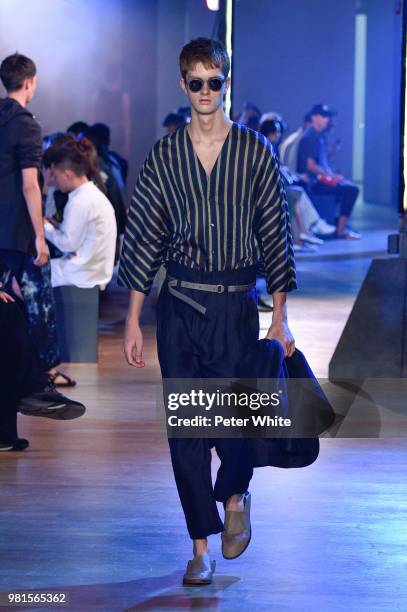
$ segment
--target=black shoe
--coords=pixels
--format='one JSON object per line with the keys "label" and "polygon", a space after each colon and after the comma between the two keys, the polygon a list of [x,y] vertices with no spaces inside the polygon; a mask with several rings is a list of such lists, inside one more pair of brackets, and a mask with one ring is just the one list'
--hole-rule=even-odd
{"label": "black shoe", "polygon": [[84,414],[86,410],[85,406],[79,402],[71,400],[59,392],[52,385],[40,391],[34,392],[20,400],[18,411],[26,416],[37,416],[60,420],[70,420],[78,418]]}
{"label": "black shoe", "polygon": [[269,312],[273,311],[273,306],[272,306],[269,304],[259,296],[258,299],[258,308],[259,312]]}
{"label": "black shoe", "polygon": [[15,451],[22,451],[26,449],[29,445],[29,444],[28,440],[21,438],[17,438],[17,439],[10,443],[0,443],[0,452]]}

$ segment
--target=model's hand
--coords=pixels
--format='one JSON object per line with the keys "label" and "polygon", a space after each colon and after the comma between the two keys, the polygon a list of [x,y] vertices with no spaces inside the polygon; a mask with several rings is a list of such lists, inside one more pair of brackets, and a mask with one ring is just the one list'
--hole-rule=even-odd
{"label": "model's hand", "polygon": [[124,343],[124,353],[128,364],[138,368],[144,367],[145,363],[142,359],[143,339],[143,335],[138,321],[131,321],[127,320],[126,325]]}
{"label": "model's hand", "polygon": [[293,336],[286,321],[279,322],[273,322],[268,331],[266,338],[271,340],[274,339],[278,341],[283,346],[284,352],[284,357],[290,357],[293,355],[295,348],[295,341]]}
{"label": "model's hand", "polygon": [[35,245],[37,253],[37,256],[33,263],[37,266],[41,266],[45,265],[48,261],[49,257],[49,250],[44,237],[42,236],[38,236],[35,241]]}
{"label": "model's hand", "polygon": [[4,302],[5,303],[11,302],[15,302],[14,298],[7,293],[8,292],[0,291],[0,301]]}

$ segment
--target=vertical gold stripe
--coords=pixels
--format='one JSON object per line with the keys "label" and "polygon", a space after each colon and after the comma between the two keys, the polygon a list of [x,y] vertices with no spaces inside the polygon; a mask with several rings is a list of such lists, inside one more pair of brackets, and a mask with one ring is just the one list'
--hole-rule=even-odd
{"label": "vertical gold stripe", "polygon": [[[239,259],[242,259],[244,254],[250,252],[248,247],[248,243],[250,239],[250,233],[246,231],[246,235],[244,234],[243,227],[243,223],[244,215],[249,216],[250,214],[249,210],[250,206],[246,206],[244,199],[246,197],[247,183],[248,178],[247,175],[248,153],[249,143],[249,139],[250,138],[246,137],[245,149],[243,161],[242,191],[241,199],[242,198],[241,206],[239,206],[240,220],[239,218],[240,236],[240,248]],[[249,181],[250,179],[250,173],[249,175]]]}
{"label": "vertical gold stripe", "polygon": [[212,225],[212,220],[211,207],[210,196],[211,178],[207,179],[206,202],[207,209],[208,215],[208,224],[209,240],[208,244],[209,254],[209,271],[213,271],[213,256],[212,249],[213,251],[212,230],[213,232]]}
{"label": "vertical gold stripe", "polygon": [[[181,182],[184,196],[186,199],[185,206],[188,225],[188,232],[184,239],[187,241],[188,247],[188,256],[190,260],[192,257],[191,232],[191,217],[188,199],[188,195],[186,191],[185,184],[183,177],[183,172],[181,168],[178,171],[177,178],[179,178]],[[177,156],[179,163],[181,163],[180,150],[180,138],[181,130],[177,130],[175,137]],[[186,160],[188,157],[186,154]],[[184,134],[185,137],[185,131]]]}
{"label": "vertical gold stripe", "polygon": [[[249,203],[246,220],[246,247],[253,258],[251,251],[252,242],[251,240],[253,229],[253,225],[255,210],[255,202],[253,202],[253,180],[252,171],[255,165],[257,156],[258,143],[258,139],[256,138],[254,146],[250,171],[250,188],[248,197],[249,199]],[[247,133],[248,138],[251,136]]]}
{"label": "vertical gold stripe", "polygon": [[222,269],[221,243],[220,226],[219,203],[219,191],[220,169],[220,164],[218,164],[216,172],[216,176],[214,196],[215,202],[216,220],[217,242],[217,260],[216,264],[218,270]]}
{"label": "vertical gold stripe", "polygon": [[[187,167],[188,177],[190,189],[194,204],[195,212],[194,232],[193,233],[194,244],[198,244],[198,216],[199,209],[193,184],[191,173],[191,167],[193,160],[191,160],[188,149],[187,134],[186,127],[184,133],[184,144],[187,162]],[[200,259],[200,253],[198,249],[195,254],[197,259],[196,263],[199,267]],[[192,140],[191,143],[192,154],[195,158],[195,156],[192,145]]]}
{"label": "vertical gold stripe", "polygon": [[[173,223],[175,223],[175,219],[173,213],[171,205],[171,201],[167,201],[169,200],[165,191],[160,173],[158,169],[157,162],[155,158],[155,152],[153,147],[151,152],[153,164],[154,164],[155,172],[158,179],[160,185],[160,189],[163,199],[166,200],[167,204],[168,211],[171,217]],[[159,144],[160,154],[162,160],[162,153],[161,149],[162,145],[162,139]]]}
{"label": "vertical gold stripe", "polygon": [[[208,230],[206,222],[206,213],[205,215],[206,207],[206,199],[201,179],[200,163],[196,154],[194,150],[195,169],[197,176],[199,188],[200,189],[202,205],[198,207],[198,211],[202,211],[202,223],[203,247],[200,254],[203,255],[202,250],[204,253],[207,249],[207,238],[206,234]],[[206,269],[206,264],[204,256],[203,259],[204,269]],[[198,234],[196,235],[197,242],[199,245],[198,238]],[[201,223],[201,221],[199,217],[199,226]]]}
{"label": "vertical gold stripe", "polygon": [[232,247],[231,268],[234,269],[236,261],[236,247],[237,213],[237,208],[238,204],[236,191],[239,161],[240,150],[241,130],[239,130],[238,135],[236,147],[235,161],[233,171],[233,195],[231,204],[232,206]]}
{"label": "vertical gold stripe", "polygon": [[227,238],[230,231],[227,221],[228,205],[228,182],[229,174],[230,156],[230,152],[232,139],[230,137],[227,150],[226,165],[225,176],[223,177],[224,183],[224,225],[223,229],[224,239],[223,245],[224,244],[225,263],[227,266]]}

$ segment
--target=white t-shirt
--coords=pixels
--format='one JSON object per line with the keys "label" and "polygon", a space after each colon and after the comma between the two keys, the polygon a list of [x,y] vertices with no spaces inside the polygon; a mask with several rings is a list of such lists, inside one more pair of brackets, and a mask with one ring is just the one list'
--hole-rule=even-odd
{"label": "white t-shirt", "polygon": [[48,240],[64,253],[63,257],[51,260],[51,278],[53,286],[72,285],[82,288],[89,288],[99,285],[103,290],[111,279],[113,272],[117,231],[116,221],[112,204],[93,182],[89,181],[80,186],[69,194],[69,198],[64,211],[63,221],[58,230],[48,223],[45,224],[45,233]]}

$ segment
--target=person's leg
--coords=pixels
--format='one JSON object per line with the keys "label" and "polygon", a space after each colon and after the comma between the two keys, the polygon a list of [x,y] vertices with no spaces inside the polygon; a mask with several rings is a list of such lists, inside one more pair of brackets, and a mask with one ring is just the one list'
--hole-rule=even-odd
{"label": "person's leg", "polygon": [[342,236],[346,235],[346,221],[350,216],[358,196],[359,190],[357,186],[347,181],[345,181],[336,186],[338,197],[340,204],[340,210],[337,227],[338,236]]}
{"label": "person's leg", "polygon": [[169,444],[174,475],[190,538],[194,541],[194,548],[198,550],[198,554],[207,549],[206,539],[208,535],[222,532],[224,527],[220,518],[213,489],[211,474],[211,444],[209,439],[191,438],[184,439],[180,438],[169,438]]}
{"label": "person's leg", "polygon": [[[220,518],[213,490],[211,475],[211,445],[209,439],[189,438],[169,438],[169,445],[175,481],[184,513],[189,535],[193,542],[194,553],[201,554],[207,551],[207,538],[210,534],[219,533],[223,530],[223,523]],[[164,386],[165,395],[168,394],[168,384],[175,385],[172,381],[178,379],[195,379],[200,377],[199,353],[193,331],[197,329],[199,314],[189,306],[184,304],[169,294],[167,283],[163,284],[157,303],[157,343],[158,355]],[[167,385],[166,380],[170,381]]]}
{"label": "person's leg", "polygon": [[28,317],[30,334],[39,357],[41,365],[44,371],[48,371],[60,363],[60,355],[57,334],[56,313],[52,286],[51,283],[51,269],[49,263],[42,267],[35,266],[31,257],[27,257],[24,264],[24,270],[21,278],[20,285]]}
{"label": "person's leg", "polygon": [[296,187],[286,186],[286,192],[287,202],[291,225],[293,240],[295,244],[301,244],[301,240],[299,235],[301,230],[297,222],[296,207],[297,202],[300,196],[300,194]]}
{"label": "person's leg", "polygon": [[18,401],[24,390],[23,384],[31,377],[31,358],[24,316],[17,302],[11,302],[5,303],[0,300],[0,339],[1,353],[0,376],[1,399],[0,422],[0,444],[13,444],[18,440],[17,427],[17,417]]}
{"label": "person's leg", "polygon": [[304,225],[307,231],[310,231],[311,227],[317,223],[320,219],[320,216],[312,203],[305,190],[301,187],[301,196],[299,199],[298,204],[300,208]]}
{"label": "person's leg", "polygon": [[[258,340],[259,332],[259,319],[256,290],[245,292],[230,293],[223,296],[223,300],[216,296],[211,297],[213,317],[216,322],[207,339],[203,336],[205,349],[202,361],[202,370],[206,378],[233,379],[237,376],[240,362],[248,347]],[[214,442],[215,449],[221,462],[214,487],[215,496],[217,500],[223,502],[226,510],[244,510],[243,495],[247,490],[253,474],[253,468],[250,461],[247,440],[243,438],[216,438]],[[230,284],[244,284],[243,280],[236,280]]]}
{"label": "person's leg", "polygon": [[[291,227],[294,245],[294,250],[313,249],[316,247],[309,247],[308,243],[321,244],[323,241],[316,237],[310,232],[304,219],[302,202],[304,198],[308,199],[302,187],[298,186],[288,186],[286,192],[290,215]],[[307,244],[303,245],[305,241]]]}
{"label": "person's leg", "polygon": [[232,438],[230,439],[219,439],[215,440],[215,448],[221,462],[217,475],[214,491],[216,499],[221,502],[229,509],[243,510],[243,506],[240,502],[244,494],[248,489],[250,481],[253,475],[253,468],[250,462],[247,443],[246,439]]}
{"label": "person's leg", "polygon": [[10,250],[4,249],[0,249],[0,263],[3,268],[11,272],[11,277],[13,277],[20,281],[24,266],[25,258],[26,257],[24,253],[17,251]]}

